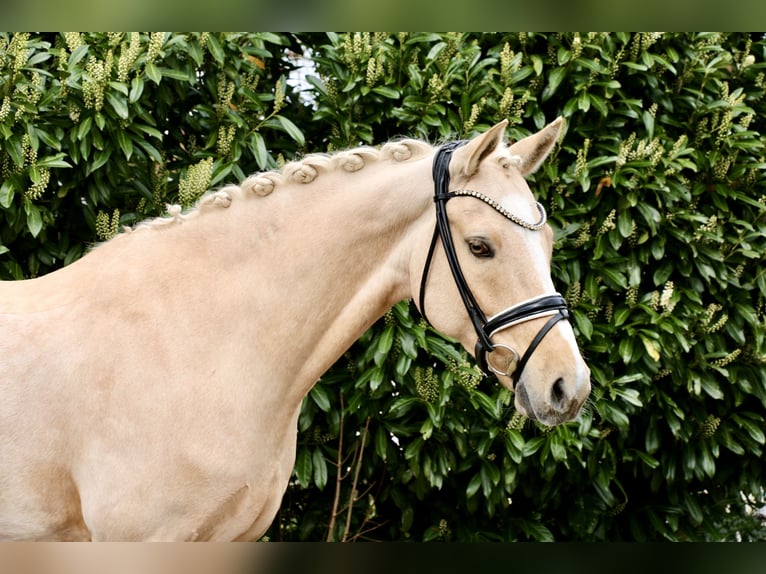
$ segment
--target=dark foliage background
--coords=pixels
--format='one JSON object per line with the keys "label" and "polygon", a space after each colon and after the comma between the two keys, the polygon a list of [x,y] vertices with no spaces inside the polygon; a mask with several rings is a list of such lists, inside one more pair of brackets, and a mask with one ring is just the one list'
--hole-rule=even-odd
{"label": "dark foliage background", "polygon": [[507,117],[510,139],[523,138],[560,114],[567,119],[567,134],[530,185],[549,211],[556,238],[553,275],[571,307],[579,340],[593,372],[594,396],[578,422],[545,429],[514,412],[511,395],[492,380],[482,380],[464,351],[423,324],[405,301],[392,309],[325,375],[303,404],[296,469],[279,516],[268,536],[270,540],[764,540],[766,533],[749,512],[764,504],[766,381],[764,374],[764,213],[766,202],[764,143],[766,44],[761,36],[735,33],[278,34],[262,33],[0,34],[0,279],[20,279],[45,274],[80,257],[93,242],[110,238],[122,226],[161,213],[167,202],[193,203],[202,192],[311,151],[329,151],[409,135],[435,141],[472,135]]}

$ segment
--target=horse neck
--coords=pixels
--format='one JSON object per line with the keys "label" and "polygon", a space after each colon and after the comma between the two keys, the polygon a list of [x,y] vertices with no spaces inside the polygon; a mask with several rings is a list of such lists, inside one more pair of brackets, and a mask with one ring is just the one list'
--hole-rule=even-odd
{"label": "horse neck", "polygon": [[198,276],[190,282],[209,295],[204,309],[213,324],[225,317],[227,332],[248,333],[253,340],[251,361],[262,363],[258,368],[272,380],[283,380],[285,385],[295,380],[295,398],[302,398],[314,383],[360,335],[392,305],[411,296],[409,271],[415,235],[432,225],[430,163],[429,158],[398,163],[374,162],[355,173],[321,173],[311,184],[282,183],[267,197],[246,197],[233,201],[229,208],[209,212],[158,234],[178,245],[187,244],[188,248],[169,247],[174,254],[160,256],[158,260],[176,261],[186,275],[190,265],[199,270]]}

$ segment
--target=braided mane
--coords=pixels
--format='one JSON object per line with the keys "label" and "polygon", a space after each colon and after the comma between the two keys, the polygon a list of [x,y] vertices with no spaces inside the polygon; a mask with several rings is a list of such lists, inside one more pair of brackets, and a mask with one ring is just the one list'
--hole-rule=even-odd
{"label": "braided mane", "polygon": [[425,142],[413,139],[404,139],[387,143],[378,148],[364,146],[331,154],[310,154],[301,159],[287,163],[280,170],[256,173],[248,177],[239,185],[228,185],[218,190],[205,193],[192,208],[185,212],[180,204],[167,205],[168,216],[155,218],[139,223],[135,228],[125,227],[124,232],[136,231],[148,228],[160,228],[196,217],[202,213],[215,208],[228,208],[233,201],[252,196],[261,197],[269,195],[280,185],[287,183],[311,184],[321,173],[337,171],[354,172],[361,170],[370,162],[387,161],[401,162],[422,157],[433,151],[433,147]]}

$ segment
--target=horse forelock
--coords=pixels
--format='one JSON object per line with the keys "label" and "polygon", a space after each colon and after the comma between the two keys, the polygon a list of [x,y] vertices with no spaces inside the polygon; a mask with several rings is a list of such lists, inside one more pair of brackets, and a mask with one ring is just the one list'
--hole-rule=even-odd
{"label": "horse forelock", "polygon": [[379,148],[364,146],[341,151],[330,154],[315,153],[285,164],[280,170],[255,173],[247,178],[239,185],[229,185],[216,191],[212,190],[204,194],[193,207],[185,211],[179,204],[167,205],[167,215],[140,222],[135,228],[125,227],[123,231],[128,232],[151,228],[161,228],[192,219],[211,208],[227,208],[236,200],[250,196],[263,197],[272,193],[276,187],[289,183],[310,184],[322,174],[340,171],[352,173],[361,170],[370,162],[388,161],[401,162],[422,157],[433,152],[433,146],[423,141],[414,139],[402,139],[388,142]]}

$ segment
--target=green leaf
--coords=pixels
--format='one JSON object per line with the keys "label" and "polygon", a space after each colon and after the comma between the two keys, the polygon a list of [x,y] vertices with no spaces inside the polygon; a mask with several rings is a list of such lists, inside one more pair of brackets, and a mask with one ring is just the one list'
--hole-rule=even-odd
{"label": "green leaf", "polygon": [[628,416],[621,410],[611,403],[601,403],[601,409],[604,415],[604,418],[614,424],[619,430],[628,430],[630,423]]}
{"label": "green leaf", "polygon": [[649,111],[644,111],[642,115],[643,122],[647,133],[647,139],[650,140],[654,137],[654,118]]}
{"label": "green leaf", "polygon": [[207,39],[207,48],[210,52],[213,57],[219,65],[224,65],[226,56],[217,36],[217,34],[210,34]]}
{"label": "green leaf", "polygon": [[605,470],[599,470],[596,475],[594,480],[592,483],[594,488],[599,496],[608,507],[612,507],[617,504],[617,500],[612,493],[610,489],[611,478]]}
{"label": "green leaf", "polygon": [[615,328],[624,324],[630,315],[632,311],[630,307],[625,306],[621,306],[614,311],[613,319]]}
{"label": "green leaf", "polygon": [[376,430],[375,439],[375,448],[376,452],[380,458],[384,461],[386,461],[388,452],[388,447],[390,440],[388,434],[386,430],[382,425]]}
{"label": "green leaf", "polygon": [[648,467],[651,469],[657,469],[660,465],[660,461],[648,454],[638,450],[634,452],[638,458]]}
{"label": "green leaf", "polygon": [[127,85],[122,82],[111,81],[106,84],[110,87],[128,97],[128,89]]}
{"label": "green leaf", "polygon": [[163,140],[163,134],[157,129],[151,126],[139,123],[134,122],[130,124],[130,129],[135,132],[141,132],[151,136],[159,140]]}
{"label": "green leaf", "polygon": [[404,456],[405,460],[410,460],[412,459],[419,460],[421,451],[423,447],[424,440],[422,436],[418,436],[407,446],[404,452]]}
{"label": "green leaf", "polygon": [[629,210],[625,209],[620,211],[617,218],[617,228],[619,232],[622,237],[627,238],[631,236],[633,232],[633,225],[634,223]]}
{"label": "green leaf", "polygon": [[296,458],[294,469],[298,482],[305,487],[309,487],[311,478],[313,473],[312,456],[309,448],[304,446],[299,448]]}
{"label": "green leaf", "polygon": [[523,457],[523,451],[525,443],[523,436],[518,431],[511,429],[506,430],[505,443],[506,451],[514,464],[521,464]]}
{"label": "green leaf", "polygon": [[392,99],[396,99],[400,97],[400,92],[396,89],[392,87],[386,86],[377,86],[372,89],[372,92],[380,95],[387,98]]}
{"label": "green leaf", "polygon": [[551,453],[554,459],[559,462],[565,462],[567,459],[567,452],[566,448],[558,434],[551,434],[549,441],[549,445]]}
{"label": "green leaf", "polygon": [[33,237],[37,237],[42,229],[43,223],[42,216],[37,206],[30,201],[26,201],[25,204],[27,227]]}
{"label": "green leaf", "polygon": [[128,100],[131,104],[139,101],[143,93],[144,85],[143,77],[137,76],[131,80],[131,86],[130,91],[128,96]]}
{"label": "green leaf", "polygon": [[468,485],[466,491],[467,498],[470,498],[474,496],[482,485],[482,473],[480,472],[473,476]]}
{"label": "green leaf", "polygon": [[164,67],[159,67],[158,70],[161,76],[170,78],[179,81],[185,81],[190,83],[194,82],[194,77],[189,70],[185,69],[179,69]]}
{"label": "green leaf", "polygon": [[548,77],[548,81],[542,97],[543,101],[545,101],[551,97],[557,90],[567,73],[566,67],[560,66],[552,69]]}
{"label": "green leaf", "polygon": [[89,48],[87,44],[81,44],[75,48],[72,52],[69,57],[68,64],[68,68],[71,70],[83,59],[88,52]]}
{"label": "green leaf", "polygon": [[[378,340],[376,353],[376,357],[379,355],[385,358],[390,351],[393,343],[395,326],[393,325],[388,325],[381,334]],[[375,364],[379,364],[377,360]]]}
{"label": "green leaf", "polygon": [[[138,145],[147,152],[148,155],[157,163],[161,165],[163,162],[162,156],[159,152],[155,147],[145,140],[138,140]],[[216,182],[211,182],[211,185],[215,183]]]}
{"label": "green leaf", "polygon": [[[61,141],[53,136],[47,131],[39,128],[34,128],[35,135],[40,139],[47,145],[53,149],[60,151],[61,149]],[[32,128],[31,124],[29,127]]]}
{"label": "green leaf", "polygon": [[531,439],[525,442],[523,449],[523,454],[524,458],[528,457],[535,453],[542,447],[545,442],[545,437],[538,436]]}
{"label": "green leaf", "polygon": [[619,289],[627,289],[627,282],[625,276],[620,269],[613,269],[609,267],[604,267],[599,270],[602,276],[610,285]]}
{"label": "green leaf", "polygon": [[319,490],[323,489],[327,483],[328,477],[328,472],[326,460],[320,448],[315,448],[312,455],[313,474],[314,482]]}
{"label": "green leaf", "polygon": [[408,330],[402,330],[398,331],[398,335],[402,352],[407,358],[412,359],[417,358],[416,337]]}
{"label": "green leaf", "polygon": [[525,533],[532,537],[537,542],[554,542],[555,538],[552,532],[544,525],[538,522],[524,521],[523,528]]}
{"label": "green leaf", "polygon": [[161,71],[159,69],[153,62],[148,62],[145,67],[145,73],[155,84],[159,85],[161,81],[162,77]]}
{"label": "green leaf", "polygon": [[269,155],[264,139],[260,133],[254,132],[250,142],[250,148],[259,168],[264,170],[267,169],[269,159]]}
{"label": "green leaf", "polygon": [[314,385],[311,390],[309,394],[312,399],[317,406],[324,412],[329,412],[331,409],[331,403],[329,395],[322,385]]}
{"label": "green leaf", "polygon": [[11,179],[5,179],[0,186],[0,207],[3,207],[5,209],[9,208],[12,202],[14,194],[14,187]]}
{"label": "green leaf", "polygon": [[766,436],[761,428],[749,419],[744,416],[738,415],[734,415],[732,418],[736,423],[748,433],[750,438],[759,444],[764,444],[766,441]]}
{"label": "green leaf", "polygon": [[89,164],[87,170],[88,174],[92,173],[96,171],[105,165],[109,160],[111,156],[111,149],[105,149],[96,152],[93,162]]}
{"label": "green leaf", "polygon": [[574,318],[575,322],[579,335],[583,337],[587,340],[591,339],[593,332],[593,325],[587,314],[581,312],[577,310],[573,310],[572,314]]}
{"label": "green leaf", "polygon": [[5,150],[11,158],[13,162],[17,167],[22,168],[25,163],[25,157],[21,142],[19,137],[13,137],[5,142]]}
{"label": "green leaf", "polygon": [[578,103],[578,109],[583,112],[587,112],[590,108],[591,102],[589,95],[586,91],[581,91],[577,99]]}
{"label": "green leaf", "polygon": [[657,341],[653,340],[641,335],[640,337],[647,353],[650,358],[655,361],[659,361],[661,357],[661,346]]}
{"label": "green leaf", "polygon": [[398,418],[403,416],[409,412],[413,408],[420,405],[422,401],[419,397],[402,397],[397,399],[396,399],[389,409],[388,414],[393,418]]}
{"label": "green leaf", "polygon": [[129,134],[125,131],[120,129],[116,133],[117,138],[119,146],[125,155],[126,159],[130,160],[133,152],[133,144],[132,139]]}
{"label": "green leaf", "polygon": [[290,120],[284,116],[280,115],[277,115],[276,118],[279,123],[293,140],[299,145],[301,146],[305,145],[305,138],[302,131]]}
{"label": "green leaf", "polygon": [[92,125],[92,116],[86,116],[79,124],[76,131],[76,137],[79,142],[90,132]]}

